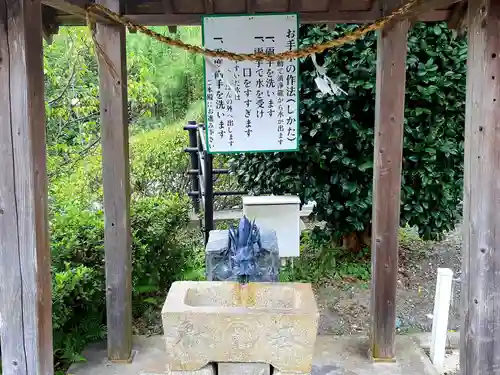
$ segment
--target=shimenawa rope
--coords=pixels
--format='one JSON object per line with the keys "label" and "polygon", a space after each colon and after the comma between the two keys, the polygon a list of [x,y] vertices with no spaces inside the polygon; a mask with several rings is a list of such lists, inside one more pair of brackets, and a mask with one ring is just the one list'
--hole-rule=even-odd
{"label": "shimenawa rope", "polygon": [[99,4],[91,4],[87,6],[87,22],[92,29],[95,22],[91,15],[101,13],[117,24],[120,24],[126,27],[131,31],[140,32],[162,43],[183,49],[189,52],[200,54],[210,57],[218,57],[236,61],[279,61],[307,57],[324,51],[328,49],[341,46],[347,43],[354,42],[369,33],[380,29],[389,23],[389,22],[398,18],[403,18],[409,14],[426,0],[412,0],[407,3],[391,14],[374,23],[357,29],[352,32],[341,37],[327,42],[295,50],[280,53],[272,55],[263,53],[258,53],[240,54],[227,51],[216,51],[185,43],[171,38],[156,32],[142,25],[137,24]]}

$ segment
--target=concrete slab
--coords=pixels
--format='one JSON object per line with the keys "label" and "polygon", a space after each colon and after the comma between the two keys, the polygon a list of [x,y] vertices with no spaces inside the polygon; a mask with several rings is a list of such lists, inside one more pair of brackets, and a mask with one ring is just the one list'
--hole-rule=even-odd
{"label": "concrete slab", "polygon": [[460,358],[460,354],[459,350],[455,349],[453,349],[446,353],[445,355],[443,369],[443,373],[446,375],[457,375],[459,374]]}
{"label": "concrete slab", "polygon": [[369,342],[368,338],[355,336],[319,336],[317,342],[315,349],[315,355],[312,375],[437,375],[437,372],[431,363],[428,357],[412,338],[408,336],[397,336],[396,343],[396,363],[374,363],[367,358],[369,346]]}
{"label": "concrete slab", "polygon": [[[430,349],[432,334],[429,332],[425,332],[412,335],[416,341],[422,349]],[[460,345],[460,333],[458,332],[447,331],[446,349],[459,349]]]}
{"label": "concrete slab", "polygon": [[[368,341],[367,337],[347,336],[318,336],[316,343],[313,370],[311,375],[438,375],[429,359],[415,341],[409,336],[398,336],[396,341],[397,357],[395,363],[373,363],[367,358],[368,348]],[[131,375],[152,374],[165,375],[170,374],[165,367],[165,344],[162,336],[145,337],[139,336],[134,338],[133,345],[135,352],[134,361],[130,364],[114,364],[107,360],[105,343],[96,344],[89,347],[83,354],[87,362],[73,365],[67,373],[74,375]]]}
{"label": "concrete slab", "polygon": [[220,375],[270,375],[271,371],[271,366],[267,364],[263,363],[233,363],[223,362],[217,364],[217,374]]}

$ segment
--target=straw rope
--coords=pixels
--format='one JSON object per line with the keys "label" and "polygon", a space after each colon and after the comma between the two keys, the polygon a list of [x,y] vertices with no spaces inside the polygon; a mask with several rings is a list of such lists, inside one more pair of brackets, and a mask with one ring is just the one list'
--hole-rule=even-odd
{"label": "straw rope", "polygon": [[117,24],[123,25],[133,32],[140,32],[160,42],[171,46],[180,48],[189,52],[199,54],[210,57],[217,57],[224,58],[235,61],[270,61],[274,62],[279,61],[307,57],[314,54],[321,53],[326,50],[332,48],[339,47],[345,44],[353,42],[363,37],[370,32],[381,29],[393,20],[407,18],[411,15],[414,16],[415,8],[427,0],[411,0],[390,15],[379,20],[369,25],[357,29],[341,37],[319,44],[299,49],[284,52],[272,55],[263,53],[258,53],[240,54],[227,51],[216,51],[189,44],[183,42],[158,33],[142,25],[137,24],[99,4],[91,4],[86,7],[88,25],[92,30],[95,23],[93,15],[98,14],[102,14]]}

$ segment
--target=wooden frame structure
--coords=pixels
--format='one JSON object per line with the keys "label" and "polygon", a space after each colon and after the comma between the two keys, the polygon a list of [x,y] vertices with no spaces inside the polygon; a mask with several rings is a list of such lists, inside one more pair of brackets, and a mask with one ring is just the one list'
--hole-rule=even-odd
{"label": "wooden frame structure", "polygon": [[[42,38],[56,32],[59,25],[79,25],[84,23],[87,0],[0,0],[0,329],[4,375],[49,375],[53,374],[52,345],[50,259],[47,217],[47,191],[42,50]],[[500,249],[500,119],[500,0],[468,0],[469,47],[465,139],[464,237],[462,304],[463,315],[461,359],[462,375],[494,375],[500,370]],[[395,306],[398,254],[398,238],[404,111],[406,38],[410,22],[400,19],[379,32],[378,43],[373,196],[372,287],[372,322],[371,347],[373,359],[386,361],[395,359]],[[108,340],[108,354],[112,361],[129,361],[131,354],[131,248],[130,231],[127,102],[124,27],[111,24],[105,17],[98,17],[97,37],[105,53],[118,69],[112,74],[100,60],[100,90],[102,131]],[[142,24],[155,25],[176,25],[199,24],[201,14],[300,11],[302,21],[312,23],[356,23],[373,21],[402,5],[392,0],[96,0],[101,4]],[[417,19],[429,21],[445,20],[466,9],[463,2],[452,5],[453,0],[427,0],[421,4]]]}

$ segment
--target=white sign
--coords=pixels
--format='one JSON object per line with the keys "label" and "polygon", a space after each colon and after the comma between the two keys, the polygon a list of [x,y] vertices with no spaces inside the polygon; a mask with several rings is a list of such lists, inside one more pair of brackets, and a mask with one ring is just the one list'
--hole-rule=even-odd
{"label": "white sign", "polygon": [[[253,61],[236,62],[227,59],[206,57],[205,62],[205,83],[206,129],[208,153],[214,153],[284,151],[294,151],[298,149],[299,134],[298,101],[298,59],[275,62]],[[259,52],[274,54],[296,49],[298,45],[298,16],[294,14],[282,14],[278,15],[226,16],[207,16],[203,18],[203,39],[204,47],[214,50],[224,50],[236,53],[252,53]]]}

